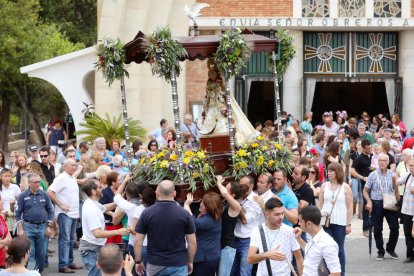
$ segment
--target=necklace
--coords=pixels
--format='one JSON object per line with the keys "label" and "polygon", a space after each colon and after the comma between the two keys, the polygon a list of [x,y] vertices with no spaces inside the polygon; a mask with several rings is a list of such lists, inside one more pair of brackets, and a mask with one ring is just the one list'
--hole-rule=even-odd
{"label": "necklace", "polygon": [[269,229],[267,225],[265,225],[264,230],[267,243],[268,247],[268,251],[270,251],[274,249],[275,243],[278,235],[280,231],[280,228],[276,231],[274,233],[270,233],[271,230]]}

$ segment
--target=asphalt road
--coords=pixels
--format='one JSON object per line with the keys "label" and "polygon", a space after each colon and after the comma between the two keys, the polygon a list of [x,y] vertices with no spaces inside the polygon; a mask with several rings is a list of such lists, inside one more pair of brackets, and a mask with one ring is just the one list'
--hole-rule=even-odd
{"label": "asphalt road", "polygon": [[[378,261],[375,259],[377,255],[374,239],[373,240],[372,256],[370,257],[368,253],[368,238],[362,236],[361,221],[355,218],[354,217],[352,233],[347,237],[345,245],[346,253],[346,276],[391,276],[414,275],[414,264],[404,264],[402,263],[405,258],[406,249],[404,236],[402,230],[402,226],[400,229],[400,237],[397,245],[396,252],[399,256],[398,260],[391,259],[386,253],[384,261]],[[43,275],[64,275],[58,272],[57,240],[53,239],[50,244],[50,249],[56,250],[52,257],[49,257],[49,268],[45,269]],[[82,264],[78,250],[74,248],[75,262],[78,264]],[[87,275],[86,269],[82,269],[77,271],[75,275]],[[388,237],[387,225],[384,222],[384,237]],[[385,243],[388,239],[384,239]]]}

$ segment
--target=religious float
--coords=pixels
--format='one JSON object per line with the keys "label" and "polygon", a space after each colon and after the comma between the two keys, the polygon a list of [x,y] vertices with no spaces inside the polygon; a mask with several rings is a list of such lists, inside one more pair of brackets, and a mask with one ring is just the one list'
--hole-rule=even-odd
{"label": "religious float", "polygon": [[[290,170],[291,153],[283,145],[283,137],[280,131],[276,142],[257,134],[237,103],[230,91],[230,79],[239,73],[244,66],[252,52],[267,52],[270,56],[274,80],[276,119],[281,117],[278,76],[276,62],[281,55],[279,44],[283,45],[288,40],[283,40],[256,35],[247,29],[243,31],[233,28],[223,31],[221,35],[212,35],[173,37],[168,27],[157,29],[148,35],[140,32],[122,48],[119,40],[105,38],[99,46],[97,69],[102,71],[109,85],[116,79],[120,80],[123,111],[125,121],[126,143],[129,167],[136,179],[148,181],[155,184],[165,179],[172,180],[176,185],[177,201],[184,202],[188,190],[195,193],[195,198],[201,198],[206,190],[215,188],[215,175],[224,173],[228,180],[237,179],[244,175],[257,175],[266,171],[273,171],[279,168]],[[133,169],[131,163],[131,153],[128,132],[124,77],[129,75],[124,66],[133,62],[138,63],[149,62],[153,74],[165,79],[171,86],[175,129],[177,138],[175,149],[161,149],[157,154],[140,158]],[[183,147],[180,125],[177,86],[176,79],[181,72],[180,61],[191,60],[207,60],[206,76],[207,81],[203,107],[203,115],[198,124],[200,132],[200,147]],[[281,68],[285,69],[290,61],[285,59]],[[282,38],[286,39],[286,34],[282,31]],[[281,129],[281,123],[278,119],[278,129]],[[293,47],[290,40],[288,47]]]}

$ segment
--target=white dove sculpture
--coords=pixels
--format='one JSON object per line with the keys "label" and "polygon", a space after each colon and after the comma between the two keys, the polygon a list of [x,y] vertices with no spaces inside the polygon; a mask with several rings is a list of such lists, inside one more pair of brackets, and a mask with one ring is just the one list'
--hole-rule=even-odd
{"label": "white dove sculpture", "polygon": [[200,12],[203,8],[208,7],[209,7],[209,4],[205,3],[196,3],[192,5],[191,8],[186,5],[185,4],[184,11],[185,13],[188,18],[194,22],[194,27],[197,28],[198,26],[196,23],[196,17],[197,17],[201,15]]}

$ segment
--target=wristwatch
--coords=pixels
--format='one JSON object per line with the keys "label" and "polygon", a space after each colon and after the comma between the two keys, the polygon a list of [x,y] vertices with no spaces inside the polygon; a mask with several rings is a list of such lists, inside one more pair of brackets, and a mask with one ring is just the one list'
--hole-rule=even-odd
{"label": "wristwatch", "polygon": [[135,260],[135,264],[141,264],[142,262],[142,260]]}

